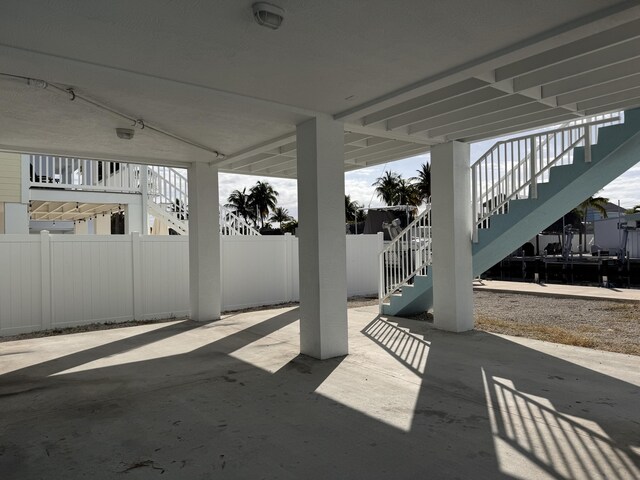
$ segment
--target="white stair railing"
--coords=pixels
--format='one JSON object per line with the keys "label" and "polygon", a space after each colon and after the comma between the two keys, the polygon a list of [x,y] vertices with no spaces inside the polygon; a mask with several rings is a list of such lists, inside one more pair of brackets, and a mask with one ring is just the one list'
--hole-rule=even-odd
{"label": "white stair railing", "polygon": [[417,275],[427,275],[427,268],[431,263],[432,252],[431,247],[431,207],[429,202],[426,209],[421,213],[386,246],[379,256],[379,301],[380,305]]}
{"label": "white stair railing", "polygon": [[[148,166],[149,185],[148,190],[150,201],[155,205],[151,207],[156,215],[162,215],[169,224],[181,234],[188,234],[188,182],[187,177],[174,168],[168,167]],[[261,235],[256,229],[230,209],[221,205],[219,209],[219,219],[220,233],[224,235]]]}
{"label": "white stair railing", "polygon": [[220,205],[220,230],[223,235],[231,235],[233,236],[238,235],[251,236],[260,235],[259,231],[257,230],[241,217],[237,215],[234,211],[225,206]]}
{"label": "white stair railing", "polygon": [[472,207],[474,223],[473,236],[474,243],[478,241],[478,228],[488,228],[489,217],[493,215],[507,213],[509,201],[520,198],[537,198],[537,184],[548,181],[550,167],[572,164],[574,147],[585,146],[585,162],[591,162],[591,145],[597,143],[597,134],[600,127],[619,123],[621,115],[605,115],[598,119],[561,128],[498,142],[471,166]]}

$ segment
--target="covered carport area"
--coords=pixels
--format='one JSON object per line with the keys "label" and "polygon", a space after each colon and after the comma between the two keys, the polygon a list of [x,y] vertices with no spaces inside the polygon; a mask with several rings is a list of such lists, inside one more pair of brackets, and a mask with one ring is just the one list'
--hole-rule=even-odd
{"label": "covered carport area", "polygon": [[[343,208],[344,172],[431,151],[433,182],[454,199],[434,198],[433,217],[441,222],[433,244],[448,245],[450,257],[434,257],[434,269],[445,272],[434,286],[435,327],[459,333],[473,329],[468,142],[640,105],[640,6],[634,1],[581,0],[530,2],[452,0],[447,2],[277,2],[285,9],[283,25],[275,31],[256,24],[250,2],[91,2],[5,1],[0,6],[0,150],[187,167],[190,181],[190,281],[192,322],[149,327],[51,344],[47,358],[27,357],[7,366],[2,381],[12,439],[3,438],[4,471],[19,478],[37,478],[64,467],[69,477],[158,474],[168,471],[180,479],[180,467],[195,464],[187,478],[227,473],[232,465],[227,447],[234,446],[234,477],[407,477],[423,468],[437,476],[545,476],[630,478],[638,474],[636,358],[600,355],[607,368],[578,353],[475,333],[455,336],[413,323],[377,317],[375,310],[347,314]],[[218,232],[218,172],[246,173],[298,179],[301,309],[220,320],[220,248]],[[99,451],[100,439],[110,446],[123,439],[116,449]],[[115,129],[132,130],[121,139]]]}

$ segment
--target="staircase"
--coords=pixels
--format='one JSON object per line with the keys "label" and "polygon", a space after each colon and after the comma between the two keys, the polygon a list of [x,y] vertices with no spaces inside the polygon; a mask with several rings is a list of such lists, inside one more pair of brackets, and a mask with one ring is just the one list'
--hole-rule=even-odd
{"label": "staircase", "polygon": [[[582,201],[595,193],[640,161],[640,108],[624,112],[624,124],[620,115],[610,115],[549,131],[498,142],[471,167],[474,228],[472,249],[474,277],[479,275],[508,255]],[[401,248],[389,245],[380,255],[381,268],[379,297],[381,312],[390,315],[409,315],[422,312],[431,308],[433,278],[430,274],[430,255],[415,273],[403,269],[396,279],[396,270],[387,248]],[[430,228],[421,230],[425,235],[430,234]],[[419,241],[430,244],[430,237]]]}
{"label": "staircase", "polygon": [[[188,182],[186,177],[179,171],[171,167],[147,166],[147,194],[148,198],[147,209],[150,214],[165,221],[168,225],[178,233],[182,235],[188,235]],[[221,205],[219,209],[220,215],[219,219],[220,231],[221,235],[261,235],[258,231],[242,218],[238,216],[231,210]]]}

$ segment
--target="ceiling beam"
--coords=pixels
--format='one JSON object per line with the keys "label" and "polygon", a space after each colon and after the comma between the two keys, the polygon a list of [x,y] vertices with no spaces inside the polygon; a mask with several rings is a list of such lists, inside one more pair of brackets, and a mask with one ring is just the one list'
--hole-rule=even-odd
{"label": "ceiling beam", "polygon": [[416,135],[410,135],[406,133],[398,131],[389,131],[381,128],[370,126],[365,126],[353,124],[345,124],[345,130],[350,132],[367,134],[371,136],[379,137],[425,145],[432,145],[436,143],[424,136]]}
{"label": "ceiling beam", "polygon": [[609,82],[600,84],[557,96],[556,99],[558,106],[569,104],[573,104],[611,94],[613,92],[620,92],[634,88],[640,85],[640,71],[638,74],[625,77]]}
{"label": "ceiling beam", "polygon": [[408,142],[403,142],[395,140],[387,140],[386,142],[370,147],[363,148],[359,149],[349,152],[345,153],[344,157],[345,161],[348,160],[354,160],[365,156],[382,152],[394,149],[398,147],[409,145],[414,145]]}
{"label": "ceiling beam", "polygon": [[594,109],[607,106],[613,104],[630,101],[632,102],[640,96],[640,85],[638,87],[621,92],[619,92],[578,103],[577,105],[579,110],[590,111]]}
{"label": "ceiling beam", "polygon": [[640,37],[617,45],[580,56],[567,61],[540,69],[534,72],[514,78],[514,88],[516,92],[558,81],[562,79],[574,77],[578,75],[585,74],[604,67],[627,61],[634,58],[640,57]]}
{"label": "ceiling beam", "polygon": [[457,110],[463,109],[469,106],[485,102],[508,95],[506,92],[492,87],[486,87],[453,98],[424,107],[402,115],[397,116],[387,121],[386,126],[387,130],[395,130],[430,118]]}
{"label": "ceiling beam", "polygon": [[626,1],[611,6],[562,25],[553,28],[505,48],[418,81],[404,87],[338,113],[333,117],[350,123],[372,114],[454,83],[460,82],[471,77],[478,77],[485,73],[534,55],[538,55],[557,47],[592,35],[594,31],[600,31],[618,26],[640,17],[640,7],[636,1]]}
{"label": "ceiling beam", "polygon": [[358,159],[355,161],[347,164],[353,166],[360,166],[360,168],[372,165],[375,165],[392,161],[395,161],[412,156],[428,152],[430,147],[410,145],[411,146],[400,147],[394,150],[373,155]]}
{"label": "ceiling beam", "polygon": [[495,80],[499,81],[516,77],[587,54],[640,36],[640,20],[635,20],[618,26],[543,52],[495,69]]}
{"label": "ceiling beam", "polygon": [[[565,117],[568,113],[567,110],[560,108],[552,108],[529,115],[525,115],[517,118],[511,118],[498,122],[493,123],[489,125],[482,125],[463,131],[457,132],[454,134],[444,136],[442,141],[447,141],[460,140],[479,135],[484,133],[493,136],[493,132],[511,128],[515,130],[520,130],[519,126],[524,126],[538,122],[548,123],[556,121],[558,117]],[[580,118],[580,115],[573,113],[569,114],[573,118]]]}
{"label": "ceiling beam", "polygon": [[534,102],[510,109],[506,111],[499,111],[449,125],[432,129],[428,131],[428,135],[433,138],[448,136],[471,129],[482,126],[488,126],[508,120],[516,123],[518,118],[529,115],[547,111],[552,108],[540,103]]}
{"label": "ceiling beam", "polygon": [[640,58],[636,58],[631,60],[613,65],[569,78],[550,83],[542,87],[542,91],[543,97],[553,97],[582,89],[609,82],[625,77],[638,74],[640,71]]}
{"label": "ceiling beam", "polygon": [[362,125],[365,126],[381,122],[402,114],[412,111],[437,102],[482,88],[490,84],[488,81],[472,77],[464,80],[417,97],[371,114],[366,116],[362,120]]}
{"label": "ceiling beam", "polygon": [[497,128],[488,132],[487,131],[465,132],[465,136],[456,140],[468,143],[483,140],[499,137],[503,135],[514,134],[552,125],[562,123],[562,122],[575,120],[582,117],[574,113],[565,113],[565,114],[554,117],[531,121],[527,123],[517,125],[515,128],[512,124],[506,125],[500,125],[500,128]]}
{"label": "ceiling beam", "polygon": [[269,151],[287,144],[294,140],[296,136],[296,132],[290,132],[290,133],[277,137],[228,155],[223,160],[213,163],[219,167],[227,167],[234,162],[255,156],[257,154],[269,152]]}
{"label": "ceiling beam", "polygon": [[497,99],[474,105],[426,120],[413,124],[409,128],[409,132],[412,134],[429,130],[433,128],[444,126],[475,118],[481,117],[490,113],[499,112],[511,109],[524,105],[536,102],[529,97],[516,94],[497,98]]}

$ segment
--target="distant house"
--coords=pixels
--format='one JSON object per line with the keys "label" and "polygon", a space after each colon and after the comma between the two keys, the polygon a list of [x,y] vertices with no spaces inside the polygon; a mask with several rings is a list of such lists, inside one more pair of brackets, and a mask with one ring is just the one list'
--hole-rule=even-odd
{"label": "distant house", "polygon": [[[624,215],[626,208],[618,205],[611,202],[607,202],[605,209],[607,213],[607,218],[616,218],[622,215]],[[592,208],[588,208],[586,216],[586,221],[591,222],[603,219],[603,215],[597,210]]]}

